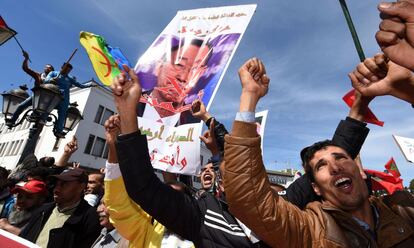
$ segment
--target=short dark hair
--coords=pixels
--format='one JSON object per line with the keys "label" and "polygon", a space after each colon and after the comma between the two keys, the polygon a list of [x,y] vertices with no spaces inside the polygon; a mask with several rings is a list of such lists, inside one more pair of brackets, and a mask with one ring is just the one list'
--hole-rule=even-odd
{"label": "short dark hair", "polygon": [[38,164],[39,166],[50,167],[54,165],[55,163],[55,161],[54,157],[46,156],[41,158],[40,158],[38,162]]}
{"label": "short dark hair", "polygon": [[55,70],[53,66],[54,65],[48,64],[45,65],[49,67],[50,67],[53,72]]}
{"label": "short dark hair", "polygon": [[66,65],[71,69],[73,69],[73,66],[69,63],[65,63],[67,62],[63,63],[62,68]]}
{"label": "short dark hair", "polygon": [[4,167],[0,166],[0,179],[7,179],[8,175],[9,175],[9,171]]}
{"label": "short dark hair", "polygon": [[340,147],[331,140],[324,140],[315,143],[312,145],[304,148],[300,153],[301,158],[302,162],[302,166],[304,167],[305,171],[309,176],[310,181],[314,183],[314,177],[313,173],[312,168],[310,165],[310,162],[313,158],[316,152],[323,149],[328,146],[335,146]]}

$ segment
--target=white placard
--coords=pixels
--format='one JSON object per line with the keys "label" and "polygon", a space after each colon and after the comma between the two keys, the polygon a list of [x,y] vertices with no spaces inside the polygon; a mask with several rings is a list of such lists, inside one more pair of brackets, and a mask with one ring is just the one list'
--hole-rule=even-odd
{"label": "white placard", "polygon": [[403,137],[401,136],[393,135],[393,137],[403,154],[407,161],[413,163],[414,161],[414,139],[410,138]]}

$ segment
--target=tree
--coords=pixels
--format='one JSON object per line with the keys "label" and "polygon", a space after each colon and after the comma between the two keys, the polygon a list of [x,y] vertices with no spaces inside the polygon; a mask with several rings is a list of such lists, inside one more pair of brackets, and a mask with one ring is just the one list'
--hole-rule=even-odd
{"label": "tree", "polygon": [[410,181],[409,188],[412,194],[413,192],[414,194],[414,179],[413,179]]}

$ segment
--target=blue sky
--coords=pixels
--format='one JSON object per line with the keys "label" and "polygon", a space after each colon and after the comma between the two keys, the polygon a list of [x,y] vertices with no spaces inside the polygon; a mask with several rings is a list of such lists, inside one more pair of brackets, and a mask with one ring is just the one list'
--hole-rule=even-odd
{"label": "blue sky", "polygon": [[[229,128],[237,110],[240,92],[237,70],[246,59],[256,55],[265,62],[271,82],[269,94],[261,101],[258,110],[270,109],[264,139],[264,160],[268,169],[300,168],[299,150],[313,142],[331,137],[339,121],[347,115],[348,109],[340,98],[351,88],[347,73],[353,70],[359,61],[338,1],[329,0],[309,1],[286,1],[274,0],[250,1],[184,0],[176,1],[146,0],[136,1],[82,0],[60,1],[23,1],[3,0],[0,6],[0,13],[8,24],[18,32],[18,37],[23,46],[30,54],[33,69],[41,70],[47,62],[58,68],[76,47],[80,49],[72,61],[75,69],[71,72],[82,82],[96,77],[86,53],[79,43],[79,32],[83,30],[102,35],[111,45],[120,47],[133,64],[175,15],[178,10],[229,5],[257,3],[258,7],[229,67],[210,110],[213,114]],[[362,150],[362,160],[365,167],[380,170],[392,155],[403,176],[405,185],[414,177],[414,165],[406,161],[390,135],[395,134],[407,137],[414,137],[414,111],[409,104],[389,97],[382,97],[374,100],[370,106],[380,120],[386,121],[384,127],[369,125],[371,132]],[[380,1],[366,0],[347,2],[366,55],[373,56],[379,49],[374,37],[379,21],[376,6]],[[22,55],[16,43],[12,40],[0,47],[1,91],[8,90],[21,84],[30,82],[30,78],[21,69]]]}

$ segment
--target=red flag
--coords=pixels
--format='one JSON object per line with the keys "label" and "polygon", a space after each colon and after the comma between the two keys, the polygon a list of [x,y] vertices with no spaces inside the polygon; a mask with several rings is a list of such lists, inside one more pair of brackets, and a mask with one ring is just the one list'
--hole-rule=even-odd
{"label": "red flag", "polygon": [[[384,124],[384,122],[378,120],[377,118],[369,108],[368,107],[367,112],[364,117],[364,121],[368,123],[371,123],[382,127]],[[343,97],[344,102],[351,108],[355,100],[355,98],[354,94],[355,90],[354,89],[350,91]]]}
{"label": "red flag", "polygon": [[401,175],[395,162],[393,158],[391,158],[387,163],[385,166],[385,167],[388,171],[390,173],[395,177],[399,178]]}
{"label": "red flag", "polygon": [[1,16],[0,17],[0,45],[1,45],[7,41],[15,35],[17,34],[17,32],[7,26],[7,25]]}
{"label": "red flag", "polygon": [[372,188],[372,190],[386,190],[389,194],[393,194],[396,190],[403,190],[403,186],[402,182],[403,180],[387,173],[373,170],[365,169],[364,171],[371,176]]}

